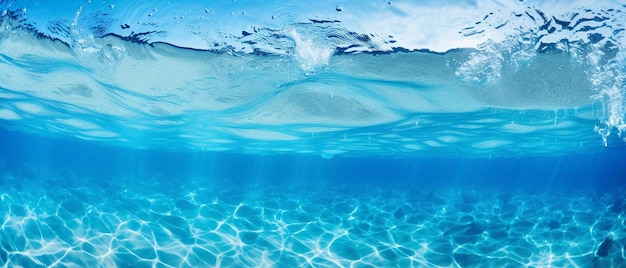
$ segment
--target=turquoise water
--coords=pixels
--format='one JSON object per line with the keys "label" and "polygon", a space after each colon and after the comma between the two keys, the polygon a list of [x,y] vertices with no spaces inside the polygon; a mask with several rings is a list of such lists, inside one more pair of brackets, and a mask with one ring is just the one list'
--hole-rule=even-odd
{"label": "turquoise water", "polygon": [[302,3],[295,1],[227,1],[214,3],[135,1],[73,1],[65,2],[0,0],[0,263],[2,267],[544,267],[626,267],[626,143],[624,139],[626,108],[625,3],[618,1],[359,1]]}

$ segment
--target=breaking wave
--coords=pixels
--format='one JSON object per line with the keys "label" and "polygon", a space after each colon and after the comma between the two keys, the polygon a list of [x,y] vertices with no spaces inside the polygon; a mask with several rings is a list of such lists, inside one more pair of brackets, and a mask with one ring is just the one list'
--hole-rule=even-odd
{"label": "breaking wave", "polygon": [[499,156],[549,154],[598,150],[611,144],[622,144],[626,111],[625,5],[616,1],[589,2],[491,1],[428,1],[417,4],[410,1],[350,1],[340,5],[325,1],[313,3],[290,2],[253,5],[236,1],[209,6],[191,1],[159,4],[92,1],[56,5],[37,1],[0,1],[1,20],[0,39],[0,124],[8,128],[50,136],[73,137],[127,147],[190,150],[234,151],[264,154],[292,152],[330,157],[337,154],[396,156]]}

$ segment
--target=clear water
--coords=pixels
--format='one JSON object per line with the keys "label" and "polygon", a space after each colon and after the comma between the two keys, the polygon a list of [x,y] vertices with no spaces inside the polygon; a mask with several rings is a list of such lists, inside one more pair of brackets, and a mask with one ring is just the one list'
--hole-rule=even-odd
{"label": "clear water", "polygon": [[626,109],[626,3],[618,1],[362,1],[304,3],[300,1],[225,1],[217,3],[137,1],[0,1],[0,264],[4,267],[460,267],[626,267],[626,150],[624,138]]}

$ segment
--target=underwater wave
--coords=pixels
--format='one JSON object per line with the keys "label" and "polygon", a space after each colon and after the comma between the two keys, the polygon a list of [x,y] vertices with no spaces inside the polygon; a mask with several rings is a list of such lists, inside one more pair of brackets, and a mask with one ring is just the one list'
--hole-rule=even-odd
{"label": "underwater wave", "polygon": [[262,5],[241,1],[208,5],[195,2],[155,3],[148,1],[71,1],[60,5],[39,1],[2,1],[0,39],[0,122],[5,128],[41,134],[45,136],[72,137],[126,147],[183,150],[231,151],[262,154],[289,152],[320,155],[439,156],[494,157],[596,151],[611,144],[624,145],[619,139],[626,128],[624,26],[626,5],[617,1],[550,1],[428,1],[417,4],[410,1],[349,1],[339,5],[326,1],[313,3],[271,2]]}

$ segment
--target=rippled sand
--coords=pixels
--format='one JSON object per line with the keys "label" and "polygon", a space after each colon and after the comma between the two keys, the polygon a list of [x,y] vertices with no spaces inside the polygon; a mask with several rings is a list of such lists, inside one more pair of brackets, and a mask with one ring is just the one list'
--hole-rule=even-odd
{"label": "rippled sand", "polygon": [[[303,184],[291,183],[289,187],[270,186],[260,182],[241,185],[232,182],[196,181],[176,181],[166,178],[138,180],[132,177],[118,178],[114,182],[78,177],[70,173],[45,176],[40,173],[2,175],[0,212],[3,216],[0,231],[0,264],[4,267],[96,267],[207,267],[211,266],[232,267],[565,267],[626,267],[626,202],[623,191],[606,194],[590,192],[564,195],[557,193],[426,191],[393,187],[386,189],[349,185],[340,187],[309,183]],[[595,257],[598,247],[608,234],[615,235],[607,256]]]}

